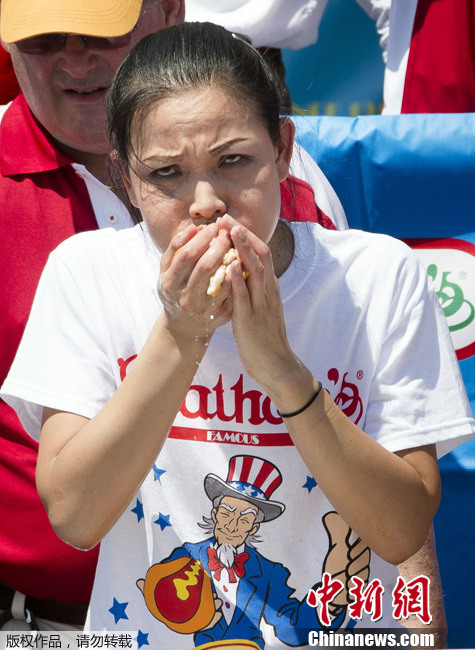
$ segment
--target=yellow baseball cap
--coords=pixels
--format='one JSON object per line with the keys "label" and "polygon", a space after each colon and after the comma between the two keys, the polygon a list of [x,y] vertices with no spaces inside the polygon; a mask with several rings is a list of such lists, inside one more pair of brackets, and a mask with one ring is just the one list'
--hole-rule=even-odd
{"label": "yellow baseball cap", "polygon": [[1,37],[4,42],[9,43],[46,33],[65,33],[78,34],[110,38],[120,36],[132,30],[138,21],[142,5],[142,0],[1,0],[0,29]]}

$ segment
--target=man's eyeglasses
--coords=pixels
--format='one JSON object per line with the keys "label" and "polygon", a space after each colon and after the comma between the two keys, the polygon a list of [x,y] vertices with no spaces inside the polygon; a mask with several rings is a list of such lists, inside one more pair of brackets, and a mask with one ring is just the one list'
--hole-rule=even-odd
{"label": "man's eyeglasses", "polygon": [[118,49],[129,45],[133,34],[136,30],[143,17],[151,4],[151,0],[146,0],[145,5],[134,28],[129,32],[121,36],[108,38],[104,37],[90,36],[79,34],[57,33],[49,33],[36,36],[17,41],[15,44],[19,51],[26,54],[40,55],[44,55],[58,52],[65,47],[67,36],[77,36],[80,40],[84,48],[92,50],[109,50]]}

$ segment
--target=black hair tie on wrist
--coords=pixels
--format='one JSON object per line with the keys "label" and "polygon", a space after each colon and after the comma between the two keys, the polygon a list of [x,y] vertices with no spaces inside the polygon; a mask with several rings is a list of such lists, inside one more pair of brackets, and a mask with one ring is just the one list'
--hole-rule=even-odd
{"label": "black hair tie on wrist", "polygon": [[306,410],[316,399],[320,393],[322,389],[322,384],[319,380],[318,387],[315,393],[305,405],[299,409],[293,412],[287,413],[281,413],[278,409],[277,411],[278,415],[283,418],[288,418],[293,417],[300,414]]}

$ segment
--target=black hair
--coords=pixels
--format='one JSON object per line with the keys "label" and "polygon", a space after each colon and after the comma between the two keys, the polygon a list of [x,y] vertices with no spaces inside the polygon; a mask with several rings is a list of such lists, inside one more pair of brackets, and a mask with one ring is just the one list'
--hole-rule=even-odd
{"label": "black hair", "polygon": [[171,96],[177,92],[216,84],[255,108],[257,115],[265,126],[273,143],[277,144],[280,134],[280,119],[285,90],[279,77],[251,44],[246,36],[232,33],[220,26],[210,23],[183,23],[146,36],[131,51],[118,70],[109,90],[107,104],[107,128],[111,144],[121,164],[127,164],[132,153],[132,139],[133,129],[157,101]]}

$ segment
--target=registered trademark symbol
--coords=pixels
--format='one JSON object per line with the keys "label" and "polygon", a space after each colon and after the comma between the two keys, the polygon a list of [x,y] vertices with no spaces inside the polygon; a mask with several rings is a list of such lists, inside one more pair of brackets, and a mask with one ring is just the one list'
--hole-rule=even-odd
{"label": "registered trademark symbol", "polygon": [[357,379],[362,380],[364,376],[364,372],[361,370],[360,369],[357,373]]}
{"label": "registered trademark symbol", "polygon": [[467,277],[467,273],[463,271],[459,273],[459,279],[461,280],[465,280]]}

